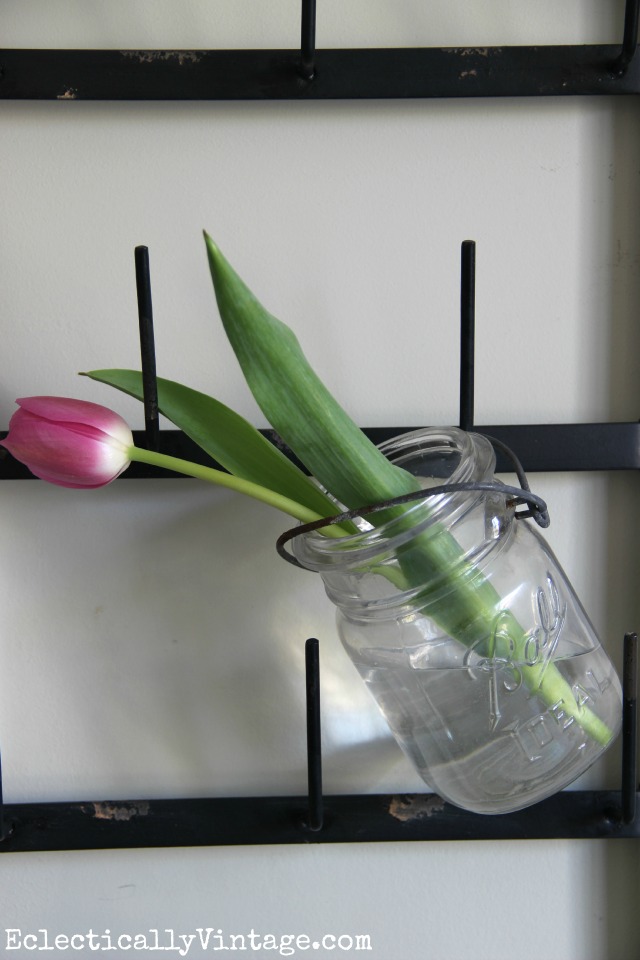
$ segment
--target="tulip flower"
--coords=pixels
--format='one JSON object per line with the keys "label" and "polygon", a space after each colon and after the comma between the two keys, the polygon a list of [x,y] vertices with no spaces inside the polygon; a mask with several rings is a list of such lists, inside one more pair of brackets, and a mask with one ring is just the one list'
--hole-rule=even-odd
{"label": "tulip flower", "polygon": [[61,486],[75,488],[97,488],[110,483],[129,466],[133,437],[127,424],[118,414],[98,404],[72,399],[44,396],[18,399],[19,409],[11,418],[8,437],[1,442],[14,457],[27,465],[35,476]]}

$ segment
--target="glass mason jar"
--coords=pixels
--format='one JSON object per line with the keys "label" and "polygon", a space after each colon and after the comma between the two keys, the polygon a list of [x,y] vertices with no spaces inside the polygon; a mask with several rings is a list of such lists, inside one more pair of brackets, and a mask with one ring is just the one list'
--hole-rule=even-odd
{"label": "glass mason jar", "polygon": [[[613,741],[620,728],[622,696],[618,677],[575,593],[549,547],[530,521],[515,519],[515,507],[506,494],[492,491],[456,491],[388,511],[375,527],[361,520],[361,531],[337,540],[311,532],[294,539],[293,548],[298,563],[321,574],[328,596],[336,606],[341,641],[375,699],[395,737],[429,787],[454,805],[480,813],[493,814],[519,810],[560,790],[583,773]],[[495,453],[487,438],[453,428],[429,428],[400,436],[380,446],[389,459],[417,477],[424,487],[448,483],[494,480]]]}

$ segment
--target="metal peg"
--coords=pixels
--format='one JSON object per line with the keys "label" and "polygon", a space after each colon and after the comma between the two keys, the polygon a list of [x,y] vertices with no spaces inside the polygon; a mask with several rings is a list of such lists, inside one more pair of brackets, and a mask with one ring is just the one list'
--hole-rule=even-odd
{"label": "metal peg", "polygon": [[461,302],[460,306],[461,320],[460,364],[460,428],[466,431],[473,429],[474,415],[474,363],[475,341],[475,241],[463,241],[461,248]]}
{"label": "metal peg", "polygon": [[315,74],[315,45],[316,23],[316,0],[302,0],[301,35],[301,54],[299,67],[300,75],[306,80],[312,80]]}
{"label": "metal peg", "polygon": [[153,319],[148,247],[139,245],[135,250],[135,263],[142,373],[145,425],[147,449],[154,451],[159,451],[159,420]]}
{"label": "metal peg", "polygon": [[322,829],[323,823],[322,768],[321,737],[320,698],[319,646],[318,639],[311,638],[306,641],[305,648],[307,728],[308,804],[308,817],[306,825],[309,829],[316,832]]}
{"label": "metal peg", "polygon": [[636,53],[637,48],[640,7],[640,0],[626,0],[625,9],[623,41],[620,53],[618,57],[611,68],[613,73],[619,76],[623,76],[626,72],[630,64]]}
{"label": "metal peg", "polygon": [[637,691],[638,680],[637,657],[638,638],[636,633],[627,633],[624,639],[623,684],[622,754],[622,819],[625,824],[633,822],[636,816],[637,776]]}

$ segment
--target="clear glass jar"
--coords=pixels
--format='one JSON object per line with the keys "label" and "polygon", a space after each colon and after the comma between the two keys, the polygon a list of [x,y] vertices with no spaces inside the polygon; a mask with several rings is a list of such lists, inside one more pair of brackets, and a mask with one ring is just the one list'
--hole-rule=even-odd
{"label": "clear glass jar", "polygon": [[[458,492],[436,496],[401,509],[375,527],[363,522],[361,533],[334,540],[312,532],[294,540],[294,555],[303,566],[321,573],[328,596],[335,603],[341,641],[378,704],[398,742],[430,788],[455,805],[480,813],[493,814],[519,810],[560,790],[582,774],[614,740],[620,728],[622,696],[619,680],[562,568],[530,520],[515,520],[515,508],[503,492]],[[487,438],[453,428],[432,428],[403,435],[380,446],[389,459],[418,477],[425,487],[443,483],[494,480],[495,454]]]}

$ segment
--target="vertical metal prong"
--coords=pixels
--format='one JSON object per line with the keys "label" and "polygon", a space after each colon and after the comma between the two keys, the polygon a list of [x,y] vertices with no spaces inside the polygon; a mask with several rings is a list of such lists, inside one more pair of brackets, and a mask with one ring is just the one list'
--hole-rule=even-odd
{"label": "vertical metal prong", "polygon": [[302,0],[301,31],[301,52],[299,68],[300,74],[305,80],[312,80],[315,74],[315,45],[316,23],[316,0]]}
{"label": "vertical metal prong", "polygon": [[306,641],[305,648],[307,737],[308,799],[308,812],[307,827],[313,831],[321,831],[323,824],[322,766],[321,737],[319,647],[318,639],[311,638]]}
{"label": "vertical metal prong", "polygon": [[460,428],[466,431],[473,429],[474,417],[474,365],[475,343],[475,256],[476,248],[475,241],[463,241],[461,248],[461,301],[460,305],[461,325],[460,358]]}
{"label": "vertical metal prong", "polygon": [[148,247],[139,245],[135,250],[135,264],[139,325],[146,438],[147,449],[158,452],[159,447],[159,421],[157,387],[154,334]]}
{"label": "vertical metal prong", "polygon": [[626,0],[625,7],[623,40],[619,55],[611,67],[612,72],[622,77],[626,72],[632,60],[636,54],[638,38],[638,31],[640,11],[640,0]]}
{"label": "vertical metal prong", "polygon": [[624,639],[622,747],[622,818],[624,823],[632,823],[635,819],[636,814],[637,778],[637,691],[638,681],[637,658],[637,633],[627,633]]}

